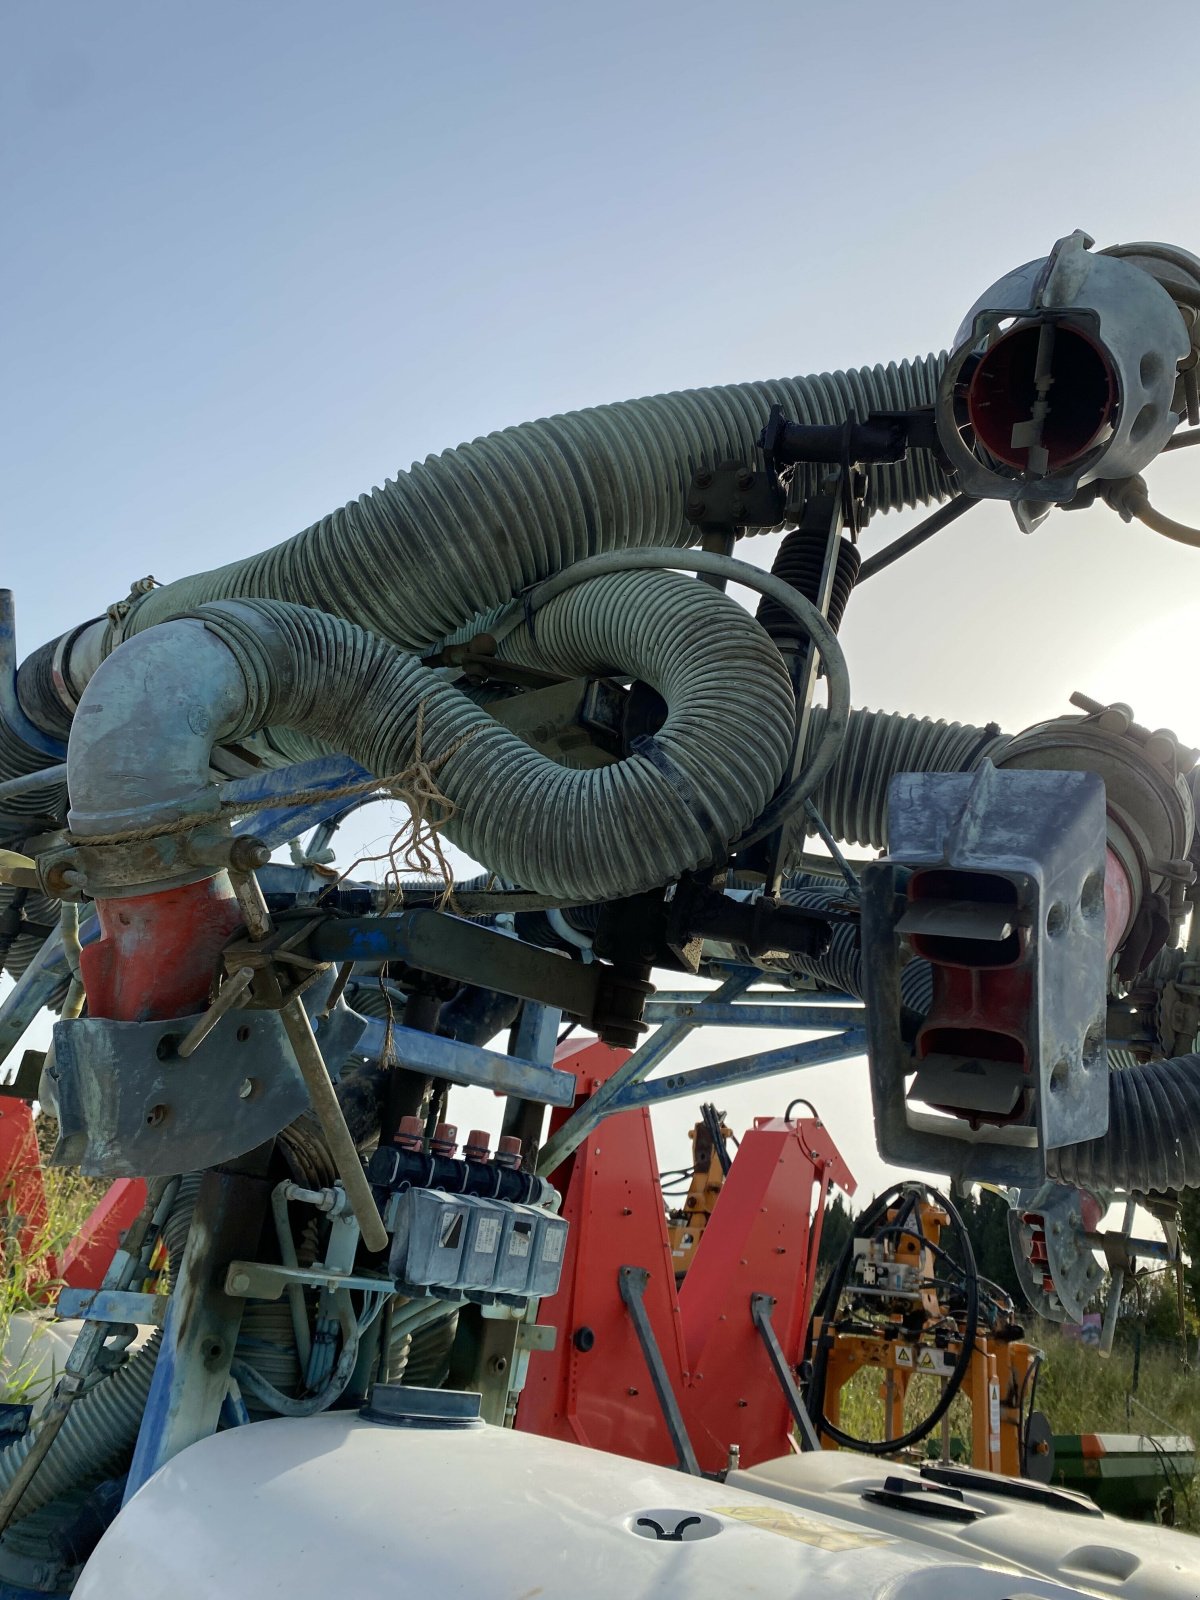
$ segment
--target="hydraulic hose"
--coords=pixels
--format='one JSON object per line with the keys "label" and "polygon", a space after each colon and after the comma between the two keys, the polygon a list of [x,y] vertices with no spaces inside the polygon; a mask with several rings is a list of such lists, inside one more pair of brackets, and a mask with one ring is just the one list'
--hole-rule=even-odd
{"label": "hydraulic hose", "polygon": [[[812,1375],[806,1397],[807,1408],[818,1430],[843,1448],[873,1455],[889,1455],[908,1448],[926,1438],[949,1409],[969,1370],[978,1331],[978,1275],[971,1241],[961,1215],[949,1199],[931,1186],[902,1183],[878,1198],[856,1220],[854,1228],[819,1297],[813,1316],[823,1324],[812,1360]],[[836,1315],[854,1256],[854,1244],[885,1221],[888,1210],[923,1191],[951,1217],[964,1258],[963,1276],[966,1290],[966,1312],[958,1356],[936,1403],[921,1423],[899,1436],[871,1442],[850,1435],[829,1421],[824,1413],[832,1319]]]}
{"label": "hydraulic hose", "polygon": [[[102,838],[133,790],[142,802],[136,813],[151,827],[159,814],[155,783],[168,782],[161,815],[180,813],[180,772],[205,772],[212,742],[271,726],[275,745],[287,754],[312,751],[314,740],[344,751],[381,777],[412,768],[420,726],[422,756],[453,808],[444,830],[463,850],[504,877],[565,900],[592,901],[640,892],[721,857],[728,843],[762,811],[784,771],[795,721],[791,683],[777,650],[748,612],[714,589],[662,571],[604,577],[542,606],[534,623],[507,636],[504,651],[562,677],[620,666],[655,687],[669,706],[667,720],[642,750],[616,765],[589,771],[564,768],[532,749],[443,679],[394,647],[349,623],[316,611],[270,601],[206,606],[175,633],[136,637],[99,669],[83,699],[98,711],[77,721],[70,749],[73,827],[79,835]],[[138,744],[145,651],[197,712],[171,721],[171,777],[160,781],[161,752]],[[230,650],[239,674],[212,660],[213,688],[189,678],[195,622]],[[108,753],[120,742],[126,769],[115,773]]]}
{"label": "hydraulic hose", "polygon": [[[12,1514],[15,1521],[81,1487],[116,1476],[126,1468],[137,1437],[162,1341],[162,1330],[157,1328],[145,1345],[127,1363],[105,1376],[74,1401],[46,1454]],[[170,1261],[179,1262],[198,1194],[199,1176],[182,1179],[174,1205],[162,1229]],[[0,1452],[0,1494],[9,1488],[37,1441],[37,1426]]]}

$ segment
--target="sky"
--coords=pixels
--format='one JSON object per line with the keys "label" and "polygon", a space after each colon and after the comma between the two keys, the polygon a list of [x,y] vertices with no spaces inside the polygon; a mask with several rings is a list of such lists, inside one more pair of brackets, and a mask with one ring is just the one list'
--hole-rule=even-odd
{"label": "sky", "polygon": [[[1103,244],[1152,238],[1200,249],[1194,186],[1180,176],[1186,122],[1171,53],[1194,32],[1194,6],[1169,0],[1131,13],[1123,0],[989,6],[937,3],[733,7],[706,0],[607,0],[603,6],[446,4],[92,0],[9,0],[0,13],[0,583],[15,590],[21,652],[102,611],[146,573],[167,581],[270,545],[423,456],[508,423],[632,395],[917,356],[949,345],[964,312],[991,282],[1080,226]],[[1053,516],[1029,537],[998,506],[981,508],[854,595],[842,629],[855,703],[1018,727],[1063,712],[1072,689],[1132,703],[1140,720],[1200,743],[1190,666],[1200,618],[1200,556],[1102,511]],[[875,1153],[864,1062],[754,1085],[721,1098],[735,1130],[802,1093],[814,1099],[867,1192],[887,1177]],[[1184,451],[1150,468],[1152,498],[1169,514],[1196,522],[1200,462]],[[689,1105],[656,1119],[662,1166],[683,1164]],[[680,1054],[684,1065],[745,1053],[748,1036],[713,1032]],[[914,518],[879,519],[863,536],[869,554]],[[738,553],[768,567],[776,541],[759,538]]]}

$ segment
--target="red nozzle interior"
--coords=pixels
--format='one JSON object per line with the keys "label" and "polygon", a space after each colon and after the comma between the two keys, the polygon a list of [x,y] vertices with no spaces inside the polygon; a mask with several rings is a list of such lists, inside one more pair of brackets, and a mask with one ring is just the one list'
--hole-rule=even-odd
{"label": "red nozzle interior", "polygon": [[982,356],[971,377],[966,397],[970,423],[980,444],[997,460],[1024,471],[1029,469],[1029,443],[1013,444],[1013,432],[1031,421],[1039,398],[1037,366],[1043,327],[1049,328],[1048,374],[1050,381],[1043,394],[1047,407],[1040,442],[1046,453],[1045,474],[1053,473],[1081,457],[1100,440],[1113,423],[1118,398],[1116,380],[1106,355],[1084,332],[1068,325],[1025,322],[1004,333]]}

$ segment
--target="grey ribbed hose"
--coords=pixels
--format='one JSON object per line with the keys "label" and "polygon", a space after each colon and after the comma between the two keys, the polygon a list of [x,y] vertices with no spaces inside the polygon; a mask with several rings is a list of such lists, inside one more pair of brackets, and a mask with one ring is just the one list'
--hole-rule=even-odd
{"label": "grey ribbed hose", "polygon": [[[162,1330],[157,1328],[145,1345],[118,1370],[102,1378],[72,1404],[53,1443],[25,1491],[12,1517],[16,1521],[78,1488],[112,1478],[127,1467],[143,1417],[162,1340]],[[200,1184],[198,1174],[183,1178],[177,1198],[162,1231],[173,1264],[181,1258]],[[6,1491],[36,1440],[36,1425],[0,1453],[0,1493]]]}
{"label": "grey ribbed hose", "polygon": [[[884,711],[854,710],[834,766],[813,795],[814,804],[835,837],[846,844],[874,849],[886,849],[888,788],[893,777],[902,772],[961,772],[975,767],[985,756],[995,760],[1012,739],[992,725],[985,727]],[[813,709],[807,748],[811,752],[823,731],[826,711],[819,707]]]}
{"label": "grey ribbed hose", "polygon": [[[240,598],[290,600],[341,616],[408,650],[422,650],[530,585],[589,556],[629,547],[694,544],[700,535],[685,513],[693,473],[728,459],[753,462],[757,439],[775,403],[800,422],[840,423],[849,415],[933,404],[945,356],[844,372],[692,390],[597,407],[510,427],[425,460],[270,550],[154,591],[135,605],[125,631],[140,630],[214,600]],[[930,453],[914,450],[906,461],[871,470],[868,500],[873,509],[886,510],[944,499],[949,492],[944,475]]]}
{"label": "grey ribbed hose", "polygon": [[1132,1066],[1109,1072],[1109,1125],[1106,1134],[1093,1140],[1047,1152],[1047,1173],[1060,1181],[1090,1189],[1114,1189],[1144,1193],[1200,1186],[1200,1055],[1189,1055]]}
{"label": "grey ribbed hose", "polygon": [[[774,645],[747,611],[717,591],[667,572],[602,578],[572,591],[537,612],[533,638],[522,628],[504,640],[503,654],[564,677],[619,666],[653,686],[668,704],[668,717],[647,750],[601,770],[566,769],[531,748],[445,681],[393,646],[337,618],[301,607],[269,602],[224,603],[200,608],[195,614],[236,653],[247,687],[246,715],[224,737],[240,737],[267,725],[282,753],[300,755],[317,739],[343,751],[380,776],[402,771],[412,763],[419,711],[424,758],[438,761],[436,783],[456,808],[444,830],[460,847],[503,877],[566,900],[592,901],[637,893],[719,858],[725,845],[755,818],[770,798],[787,763],[794,724],[791,682]],[[119,654],[96,676],[118,669]]]}

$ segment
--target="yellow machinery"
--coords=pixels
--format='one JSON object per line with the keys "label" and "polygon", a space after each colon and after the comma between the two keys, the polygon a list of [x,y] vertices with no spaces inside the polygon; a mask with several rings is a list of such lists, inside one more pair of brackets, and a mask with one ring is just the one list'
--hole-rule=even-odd
{"label": "yellow machinery", "polygon": [[682,1206],[668,1213],[668,1228],[670,1246],[677,1282],[684,1277],[715,1205],[731,1163],[727,1145],[733,1134],[713,1105],[704,1103],[701,1107],[702,1119],[691,1130],[693,1161],[690,1171],[666,1176],[689,1175],[689,1187]]}
{"label": "yellow machinery", "polygon": [[[949,1452],[950,1406],[960,1394],[969,1403],[971,1464],[980,1470],[1047,1478],[1052,1461],[1049,1430],[1033,1406],[1040,1353],[1024,1340],[1008,1295],[978,1276],[966,1231],[949,1199],[918,1184],[905,1184],[866,1211],[818,1301],[811,1331],[812,1374],[807,1401],[823,1445],[891,1455],[921,1445],[941,1423],[943,1455]],[[874,1441],[855,1437],[842,1428],[843,1390],[864,1369],[879,1370],[885,1437]],[[910,1400],[931,1400],[920,1422],[906,1426]],[[952,1228],[953,1250],[942,1241]]]}

